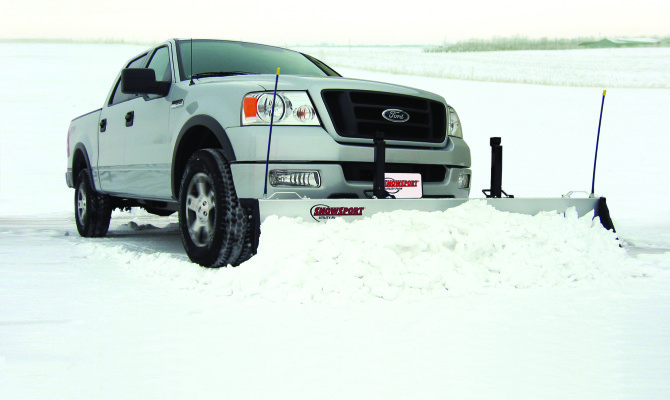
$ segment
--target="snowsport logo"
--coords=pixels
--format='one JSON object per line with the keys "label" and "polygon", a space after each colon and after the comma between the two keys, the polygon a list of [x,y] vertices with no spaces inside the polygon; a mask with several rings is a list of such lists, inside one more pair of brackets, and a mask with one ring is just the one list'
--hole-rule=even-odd
{"label": "snowsport logo", "polygon": [[320,204],[312,207],[310,211],[311,215],[317,222],[321,222],[323,220],[335,219],[336,217],[351,216],[362,216],[365,207],[331,207],[327,205]]}
{"label": "snowsport logo", "polygon": [[390,194],[396,194],[404,188],[416,188],[419,184],[419,180],[398,180],[391,178],[385,178],[385,187],[386,191]]}

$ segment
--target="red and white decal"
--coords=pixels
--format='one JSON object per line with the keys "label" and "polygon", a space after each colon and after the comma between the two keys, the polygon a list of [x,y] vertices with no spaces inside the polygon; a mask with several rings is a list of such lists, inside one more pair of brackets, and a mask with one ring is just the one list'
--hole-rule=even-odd
{"label": "red and white decal", "polygon": [[324,220],[335,219],[336,217],[355,216],[362,216],[364,211],[365,207],[331,207],[327,205],[320,204],[312,207],[310,211],[313,218],[318,222]]}
{"label": "red and white decal", "polygon": [[420,174],[404,173],[385,173],[385,188],[388,193],[395,196],[397,198],[422,198],[422,178]]}

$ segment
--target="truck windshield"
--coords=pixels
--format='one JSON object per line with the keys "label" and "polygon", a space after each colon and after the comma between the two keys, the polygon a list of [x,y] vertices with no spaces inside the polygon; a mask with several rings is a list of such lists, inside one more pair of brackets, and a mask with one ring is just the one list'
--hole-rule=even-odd
{"label": "truck windshield", "polygon": [[181,80],[188,80],[193,75],[207,76],[207,73],[225,75],[226,71],[232,74],[275,74],[277,69],[281,67],[281,74],[288,75],[315,76],[340,76],[339,74],[320,61],[310,56],[298,52],[276,47],[242,42],[214,40],[202,40],[181,40],[177,41],[180,74]]}

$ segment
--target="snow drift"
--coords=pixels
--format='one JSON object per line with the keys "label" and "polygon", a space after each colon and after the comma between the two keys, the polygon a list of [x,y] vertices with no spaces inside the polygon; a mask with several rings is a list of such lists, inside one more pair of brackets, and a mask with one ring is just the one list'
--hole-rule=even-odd
{"label": "snow drift", "polygon": [[95,245],[95,253],[101,257],[119,258],[132,272],[166,278],[184,287],[198,286],[226,295],[243,298],[260,297],[275,300],[334,303],[367,301],[376,299],[405,300],[426,297],[463,295],[491,288],[524,288],[572,285],[585,281],[605,283],[634,274],[624,250],[620,248],[615,233],[606,230],[590,215],[579,218],[575,211],[564,216],[556,213],[543,213],[533,216],[501,212],[481,201],[475,201],[441,212],[398,211],[378,214],[359,221],[332,220],[325,223],[316,223],[282,217],[270,217],[262,224],[261,242],[256,256],[239,267],[207,270],[166,253],[151,254],[105,245]]}

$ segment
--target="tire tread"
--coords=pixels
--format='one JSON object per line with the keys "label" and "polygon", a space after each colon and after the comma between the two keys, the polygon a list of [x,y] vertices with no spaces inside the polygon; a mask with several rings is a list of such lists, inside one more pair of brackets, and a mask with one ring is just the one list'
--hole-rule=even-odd
{"label": "tire tread", "polygon": [[[180,191],[179,222],[182,241],[187,254],[191,260],[205,267],[216,268],[230,265],[237,266],[242,261],[248,229],[248,222],[244,210],[237,197],[229,164],[222,150],[216,149],[203,149],[194,153],[189,160],[181,182]],[[188,180],[195,169],[205,169],[212,163],[216,171],[207,171],[212,179],[220,201],[217,201],[217,226],[213,238],[216,242],[211,244],[208,249],[195,248],[190,239],[185,215],[184,193],[189,184]]]}

